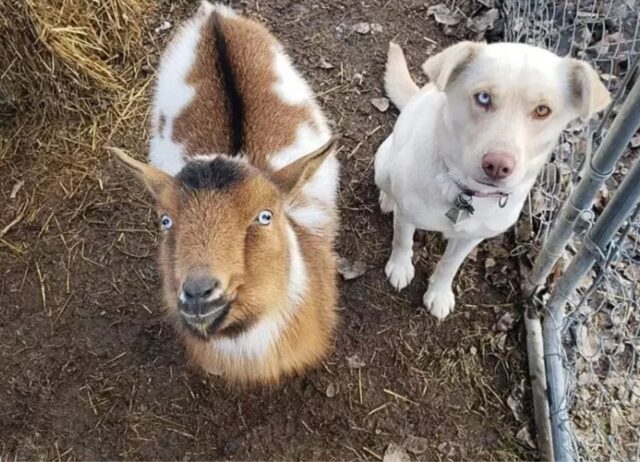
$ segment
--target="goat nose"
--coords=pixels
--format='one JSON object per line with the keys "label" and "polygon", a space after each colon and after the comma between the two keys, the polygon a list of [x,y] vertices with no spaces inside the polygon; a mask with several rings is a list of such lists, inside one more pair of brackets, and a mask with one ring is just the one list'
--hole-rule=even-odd
{"label": "goat nose", "polygon": [[490,152],[484,155],[482,159],[482,168],[486,175],[492,179],[499,180],[509,177],[513,173],[516,163],[515,158],[507,153],[497,151],[495,152]]}
{"label": "goat nose", "polygon": [[182,298],[184,303],[193,304],[210,301],[215,297],[214,293],[220,284],[218,280],[210,276],[191,276],[187,277],[182,286]]}

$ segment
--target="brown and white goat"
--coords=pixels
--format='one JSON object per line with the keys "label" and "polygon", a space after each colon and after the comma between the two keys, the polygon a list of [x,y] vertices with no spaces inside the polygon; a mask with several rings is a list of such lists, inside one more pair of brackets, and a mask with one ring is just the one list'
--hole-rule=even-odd
{"label": "brown and white goat", "polygon": [[168,313],[175,323],[192,361],[207,371],[241,383],[275,383],[284,375],[297,374],[319,363],[331,346],[336,319],[336,274],[333,244],[337,224],[336,201],[338,170],[331,133],[307,83],[297,73],[278,41],[261,25],[240,16],[227,7],[203,2],[195,16],[176,34],[162,58],[152,108],[152,135],[149,164],[139,162],[116,150],[117,157],[143,181],[156,200],[164,236],[161,245],[160,264]]}

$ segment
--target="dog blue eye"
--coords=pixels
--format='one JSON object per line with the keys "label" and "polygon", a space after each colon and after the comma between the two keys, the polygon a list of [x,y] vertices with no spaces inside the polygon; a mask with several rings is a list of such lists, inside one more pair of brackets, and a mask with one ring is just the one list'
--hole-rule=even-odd
{"label": "dog blue eye", "polygon": [[490,94],[486,92],[479,92],[474,95],[475,99],[479,105],[485,108],[487,108],[491,106],[492,99]]}
{"label": "dog blue eye", "polygon": [[272,214],[270,211],[266,210],[261,212],[260,212],[257,219],[258,223],[265,226],[270,224],[272,220]]}
{"label": "dog blue eye", "polygon": [[161,227],[165,230],[167,230],[171,228],[173,224],[173,222],[171,218],[167,215],[165,214],[161,216],[161,221],[160,219]]}

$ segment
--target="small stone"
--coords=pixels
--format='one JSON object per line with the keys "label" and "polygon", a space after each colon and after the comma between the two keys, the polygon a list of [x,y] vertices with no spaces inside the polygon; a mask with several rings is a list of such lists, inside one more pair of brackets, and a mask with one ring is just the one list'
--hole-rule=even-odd
{"label": "small stone", "polygon": [[354,31],[360,34],[364,35],[369,33],[371,28],[369,24],[370,23],[363,22],[356,24],[353,28]]}
{"label": "small stone", "polygon": [[475,346],[471,346],[469,351],[472,356],[478,355],[477,354],[477,348]]}
{"label": "small stone", "polygon": [[371,30],[372,32],[377,33],[381,33],[383,32],[383,28],[381,24],[376,23],[372,23],[370,24]]}
{"label": "small stone", "polygon": [[359,369],[365,366],[366,364],[360,357],[357,353],[348,357],[347,358],[347,363],[349,368],[352,369]]}
{"label": "small stone", "polygon": [[371,101],[372,105],[381,112],[385,112],[388,110],[389,106],[389,99],[385,97],[380,97],[382,98],[373,98]]}
{"label": "small stone", "polygon": [[13,187],[10,194],[10,199],[15,199],[18,193],[25,183],[23,180],[19,180]]}
{"label": "small stone", "polygon": [[429,446],[429,441],[427,438],[410,435],[404,440],[402,445],[407,451],[413,454],[417,455],[422,454],[428,450]]}
{"label": "small stone", "polygon": [[158,33],[162,31],[170,29],[172,26],[170,22],[166,21],[164,21],[161,25],[156,28],[155,29],[155,33]]}
{"label": "small stone", "polygon": [[630,142],[630,145],[632,149],[636,149],[640,147],[640,135],[636,135],[638,136],[633,137]]}
{"label": "small stone", "polygon": [[318,66],[323,69],[333,69],[334,67],[334,65],[329,62],[323,57],[321,57],[320,61]]}
{"label": "small stone", "polygon": [[331,383],[329,383],[326,389],[326,395],[328,398],[332,398],[336,396],[337,392],[337,388],[335,384]]}

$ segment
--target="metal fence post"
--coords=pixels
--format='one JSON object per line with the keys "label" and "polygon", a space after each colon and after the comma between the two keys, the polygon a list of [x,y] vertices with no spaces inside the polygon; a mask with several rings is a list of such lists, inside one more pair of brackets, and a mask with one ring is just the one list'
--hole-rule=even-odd
{"label": "metal fence post", "polygon": [[585,174],[570,197],[564,204],[554,225],[532,269],[524,283],[523,290],[526,296],[532,295],[536,287],[542,284],[561,255],[572,234],[574,225],[581,211],[590,207],[595,196],[605,181],[613,172],[616,164],[632,136],[640,126],[640,78],[636,78],[635,83],[602,143],[585,170]]}
{"label": "metal fence post", "polygon": [[[640,161],[637,161],[622,183],[619,189],[594,226],[585,237],[582,245],[552,292],[548,305],[548,313],[544,321],[544,335],[546,368],[555,461],[570,461],[574,459],[571,439],[569,434],[570,424],[566,399],[566,379],[563,361],[562,331],[565,321],[565,305],[596,261],[606,262],[609,244],[623,224],[629,217],[640,200]],[[628,138],[622,140],[626,143]]]}

